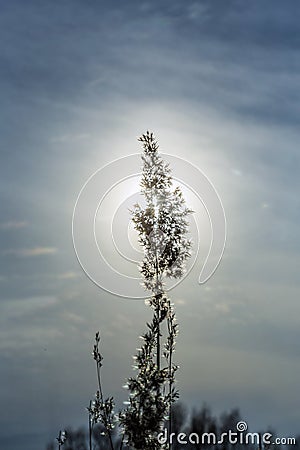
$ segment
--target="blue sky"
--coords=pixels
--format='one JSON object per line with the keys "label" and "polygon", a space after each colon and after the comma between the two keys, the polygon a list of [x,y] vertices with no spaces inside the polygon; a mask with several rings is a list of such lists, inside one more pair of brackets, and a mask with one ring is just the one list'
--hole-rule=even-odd
{"label": "blue sky", "polygon": [[253,431],[271,425],[284,435],[299,433],[300,406],[298,396],[300,374],[299,237],[299,87],[300,5],[295,1],[196,1],[108,2],[87,0],[51,2],[29,1],[0,2],[1,170],[0,187],[1,209],[0,232],[0,354],[1,442],[9,449],[40,449],[63,426],[85,424],[85,408],[96,389],[94,369],[90,354],[94,333],[101,328],[105,361],[104,378],[105,390],[121,402],[127,397],[121,386],[131,373],[131,358],[149,313],[143,302],[125,300],[106,293],[91,283],[80,268],[72,246],[71,221],[76,197],[86,179],[97,169],[117,158],[140,151],[136,137],[147,129],[154,130],[163,151],[184,158],[199,167],[215,185],[222,199],[228,222],[227,246],[221,266],[208,283],[199,287],[192,275],[172,292],[181,329],[178,341],[177,359],[181,367],[178,377],[181,399],[190,405],[210,404],[216,413],[237,406]]}

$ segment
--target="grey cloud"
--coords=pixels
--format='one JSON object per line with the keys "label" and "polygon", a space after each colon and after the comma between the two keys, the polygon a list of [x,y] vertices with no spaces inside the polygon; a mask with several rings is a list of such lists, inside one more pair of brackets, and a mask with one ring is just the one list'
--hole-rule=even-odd
{"label": "grey cloud", "polygon": [[14,249],[3,250],[2,253],[4,256],[9,255],[13,255],[23,257],[34,257],[38,256],[55,254],[57,251],[57,249],[53,247],[36,247],[32,248]]}
{"label": "grey cloud", "polygon": [[6,221],[8,222],[4,222],[0,223],[0,230],[12,230],[27,227],[28,225],[29,224],[25,221]]}

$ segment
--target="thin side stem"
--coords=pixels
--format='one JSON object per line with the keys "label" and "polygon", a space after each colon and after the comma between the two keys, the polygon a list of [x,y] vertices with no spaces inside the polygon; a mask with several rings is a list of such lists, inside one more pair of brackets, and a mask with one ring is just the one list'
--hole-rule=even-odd
{"label": "thin side stem", "polygon": [[111,435],[110,431],[109,429],[108,434],[110,444],[111,450],[114,450],[114,448]]}
{"label": "thin side stem", "polygon": [[[91,413],[89,413],[89,450],[92,450],[92,425],[91,421],[92,421],[91,417]],[[92,402],[91,400],[90,403],[90,407],[91,409]]]}
{"label": "thin side stem", "polygon": [[120,450],[122,450],[123,446],[124,438],[124,432],[123,434],[120,445]]}
{"label": "thin side stem", "polygon": [[[101,379],[101,368],[102,364],[101,362],[102,358],[99,351],[99,340],[97,340],[96,342],[96,346],[97,354],[100,356],[96,360],[97,377],[99,390],[100,398],[101,403],[104,404],[104,400],[102,388]],[[114,450],[114,448],[112,440],[111,431],[107,425],[108,425],[108,420],[106,411],[104,413],[105,423],[104,423],[108,436],[111,449],[112,450]]]}
{"label": "thin side stem", "polygon": [[[104,403],[103,399],[103,395],[101,382],[100,369],[101,365],[97,363],[97,374],[98,382],[100,397],[102,404]],[[108,420],[105,412],[106,425],[105,423],[105,425],[108,436],[111,449],[112,450],[114,450],[111,433],[110,429],[107,426]]]}
{"label": "thin side stem", "polygon": [[[169,407],[169,411],[168,432],[168,442],[170,442],[170,438],[172,430],[172,407],[171,409],[172,403],[171,399],[172,387],[172,360],[173,346],[173,342],[170,342],[169,359]],[[168,317],[167,323],[169,336],[171,336],[172,331],[171,322],[170,324],[171,319],[169,318]],[[172,444],[170,444],[170,448],[172,448]]]}
{"label": "thin side stem", "polygon": [[101,377],[100,373],[101,369],[101,363],[97,361],[96,363],[97,365],[97,377],[99,390],[101,402],[103,403],[103,394],[102,390]]}

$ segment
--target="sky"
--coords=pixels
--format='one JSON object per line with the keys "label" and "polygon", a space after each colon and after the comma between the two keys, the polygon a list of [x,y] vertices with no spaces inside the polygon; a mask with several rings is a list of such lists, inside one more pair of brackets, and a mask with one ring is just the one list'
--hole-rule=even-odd
{"label": "sky", "polygon": [[[0,447],[12,450],[40,450],[66,426],[79,426],[87,423],[86,408],[96,389],[96,375],[91,353],[95,332],[101,330],[104,361],[103,380],[105,394],[114,396],[119,408],[127,397],[122,385],[132,373],[132,357],[151,313],[142,300],[125,299],[101,289],[87,277],[77,260],[72,241],[72,215],[76,199],[83,185],[94,172],[115,160],[142,151],[136,138],[149,128],[156,134],[162,151],[197,166],[212,182],[222,200],[227,220],[227,238],[224,256],[215,274],[203,285],[197,284],[200,262],[170,294],[175,305],[180,328],[176,356],[180,369],[177,376],[181,399],[189,406],[199,407],[206,401],[215,414],[238,406],[253,432],[273,426],[282,436],[299,434],[300,318],[298,266],[300,262],[299,209],[300,26],[300,5],[296,0],[210,1],[126,1],[64,0],[57,2],[42,1],[0,0],[0,37],[1,141],[0,192],[1,206],[0,229],[0,400]],[[119,257],[112,255],[112,262],[123,267]],[[103,211],[103,227],[111,225]],[[126,174],[121,170],[114,175],[120,180]]]}

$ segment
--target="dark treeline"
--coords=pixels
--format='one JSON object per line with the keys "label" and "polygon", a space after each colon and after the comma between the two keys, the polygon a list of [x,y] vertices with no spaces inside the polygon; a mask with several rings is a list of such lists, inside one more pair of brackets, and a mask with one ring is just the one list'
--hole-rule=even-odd
{"label": "dark treeline", "polygon": [[[244,448],[250,450],[258,450],[277,449],[300,450],[300,434],[296,438],[296,444],[279,445],[279,444],[268,446],[259,441],[259,437],[253,437],[254,441],[249,438],[249,443],[239,443],[234,444],[229,442],[226,437],[222,443],[217,442],[223,433],[233,432],[237,432],[237,423],[244,421],[238,409],[236,408],[218,415],[213,415],[209,407],[205,406],[199,409],[194,408],[190,413],[184,404],[180,403],[176,403],[172,409],[171,424],[172,422],[171,432],[173,433],[171,449],[174,450],[184,449],[189,450],[195,449],[212,450],[238,450]],[[62,448],[64,450],[89,450],[88,431],[82,428],[75,430],[66,428],[67,438]],[[93,431],[93,450],[110,450],[110,445],[107,438],[104,434],[104,429],[99,423]],[[272,433],[272,443],[278,435],[271,429],[259,430],[248,430],[244,433],[244,442],[246,433],[257,433],[261,438],[264,433]],[[121,439],[117,428],[115,428],[113,435],[114,449],[120,450]],[[54,442],[47,445],[46,450],[57,450],[57,446]],[[167,433],[168,423],[162,433],[161,438],[163,440]],[[131,450],[124,443],[121,450]],[[236,438],[240,439],[241,433],[237,433]],[[217,441],[215,443],[212,435],[216,436]],[[187,443],[181,443],[177,440],[182,440]],[[185,434],[180,436],[180,432]]]}

